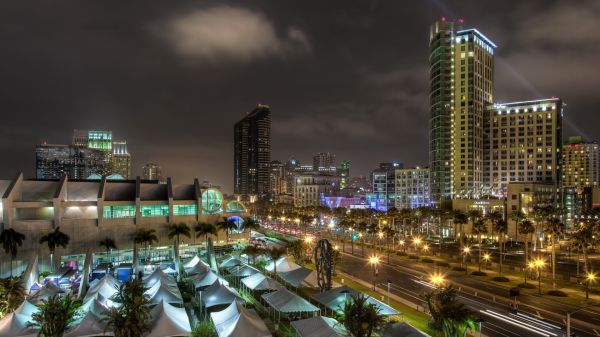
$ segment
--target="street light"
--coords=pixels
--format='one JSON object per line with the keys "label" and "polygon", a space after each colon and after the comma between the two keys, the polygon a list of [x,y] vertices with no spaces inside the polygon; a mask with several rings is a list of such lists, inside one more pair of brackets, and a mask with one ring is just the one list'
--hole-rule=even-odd
{"label": "street light", "polygon": [[377,256],[371,256],[368,261],[371,266],[372,266],[373,270],[373,290],[377,289],[376,288],[376,278],[378,273],[378,269],[377,268],[380,262],[380,258]]}
{"label": "street light", "polygon": [[422,242],[421,238],[417,237],[413,239],[413,242],[415,246],[415,251],[417,255],[418,258],[418,247],[421,243]]}
{"label": "street light", "polygon": [[430,283],[437,287],[438,287],[442,286],[445,281],[444,275],[437,273],[436,274],[432,274],[430,277]]}
{"label": "street light", "polygon": [[594,273],[588,272],[586,276],[586,300],[589,299],[589,293],[591,290],[592,283],[595,281],[596,277],[596,273]]}
{"label": "street light", "polygon": [[532,268],[536,268],[538,276],[538,292],[541,296],[541,267],[542,269],[545,265],[545,261],[543,259],[539,258],[529,263]]}
{"label": "street light", "polygon": [[470,254],[470,248],[469,246],[465,246],[463,249],[463,263],[465,267],[465,273],[468,274],[468,267],[466,259],[467,255]]}
{"label": "street light", "polygon": [[485,261],[485,266],[487,269],[487,265],[491,258],[490,254],[489,253],[485,253],[483,256],[483,260]]}
{"label": "street light", "polygon": [[423,247],[424,254],[427,255],[429,249],[429,245],[428,244],[424,244]]}
{"label": "street light", "polygon": [[405,250],[405,242],[404,240],[400,240],[399,243],[403,250],[404,253]]}

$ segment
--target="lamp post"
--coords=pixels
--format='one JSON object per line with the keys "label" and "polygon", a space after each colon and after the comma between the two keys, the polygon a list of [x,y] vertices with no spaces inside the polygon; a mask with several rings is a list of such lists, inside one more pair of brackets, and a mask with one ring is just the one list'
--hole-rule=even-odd
{"label": "lamp post", "polygon": [[445,281],[445,279],[443,275],[439,273],[435,273],[430,276],[430,283],[437,287],[441,287]]}
{"label": "lamp post", "polygon": [[405,252],[405,242],[404,240],[400,240],[399,243],[402,248],[403,252]]}
{"label": "lamp post", "polygon": [[424,244],[422,249],[423,249],[424,254],[426,257],[429,249],[429,245],[428,244]]}
{"label": "lamp post", "polygon": [[535,260],[534,259],[533,264],[537,271],[538,281],[538,292],[540,296],[541,294],[541,267],[542,269],[545,265],[545,261],[543,259],[539,258]]}
{"label": "lamp post", "polygon": [[589,293],[591,290],[592,283],[594,282],[596,278],[596,274],[594,273],[589,272],[586,276],[586,300],[590,299],[589,298]]}
{"label": "lamp post", "polygon": [[377,268],[380,262],[380,260],[378,256],[371,256],[369,259],[369,263],[372,267],[373,271],[373,288],[374,292],[376,288],[376,280],[378,272],[378,268]]}
{"label": "lamp post", "polygon": [[468,274],[468,267],[466,259],[467,255],[470,254],[470,248],[469,246],[465,246],[463,249],[463,262],[465,269],[465,273]]}
{"label": "lamp post", "polygon": [[[487,269],[487,265],[491,257],[489,253],[485,253],[483,256],[483,260],[485,261],[485,266]],[[479,265],[479,271],[481,271],[481,262]]]}
{"label": "lamp post", "polygon": [[378,234],[379,242],[381,247],[382,253],[383,251],[383,247],[382,240],[384,236],[384,233],[381,231],[379,231]]}
{"label": "lamp post", "polygon": [[418,246],[420,245],[421,241],[422,240],[418,237],[417,237],[413,239],[413,241],[415,248],[415,252],[418,258]]}

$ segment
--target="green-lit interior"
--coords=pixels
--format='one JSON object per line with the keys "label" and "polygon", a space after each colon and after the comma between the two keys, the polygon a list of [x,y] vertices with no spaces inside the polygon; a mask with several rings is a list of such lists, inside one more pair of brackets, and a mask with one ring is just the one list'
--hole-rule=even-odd
{"label": "green-lit interior", "polygon": [[169,214],[169,209],[168,205],[143,205],[145,206],[141,206],[141,213],[142,217],[149,217],[164,216],[168,216]]}
{"label": "green-lit interior", "polygon": [[195,204],[188,204],[186,205],[173,205],[173,212],[174,216],[192,215],[196,215],[197,213],[197,205]]}
{"label": "green-lit interior", "polygon": [[210,188],[202,192],[202,214],[217,214],[222,212],[222,208],[223,196],[218,190]]}
{"label": "green-lit interior", "polygon": [[136,206],[134,205],[119,205],[117,206],[104,206],[103,210],[103,214],[104,218],[135,218]]}
{"label": "green-lit interior", "polygon": [[239,202],[234,200],[227,203],[226,211],[229,213],[236,213],[245,212],[245,209],[243,205]]}

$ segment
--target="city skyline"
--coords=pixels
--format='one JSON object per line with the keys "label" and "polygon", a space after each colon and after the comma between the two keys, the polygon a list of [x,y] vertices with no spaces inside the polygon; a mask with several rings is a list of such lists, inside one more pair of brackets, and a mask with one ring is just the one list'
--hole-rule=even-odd
{"label": "city skyline", "polygon": [[[7,78],[0,107],[4,113],[1,154],[15,159],[0,169],[1,178],[12,178],[20,171],[33,178],[35,145],[45,141],[68,144],[70,131],[77,128],[111,130],[127,139],[129,150],[134,154],[133,175],[141,175],[141,165],[155,160],[176,180],[209,179],[229,192],[233,191],[231,164],[231,126],[259,101],[272,107],[273,131],[272,158],[283,162],[292,156],[306,163],[317,152],[328,151],[352,162],[352,176],[368,174],[377,163],[397,158],[408,166],[428,165],[428,89],[427,38],[430,24],[441,17],[464,20],[464,28],[477,28],[497,44],[495,101],[504,102],[559,96],[568,104],[565,114],[563,136],[578,135],[596,141],[594,112],[598,72],[593,62],[597,51],[598,5],[590,1],[580,7],[567,7],[565,1],[491,4],[460,5],[430,1],[409,8],[403,4],[375,3],[337,8],[335,3],[319,4],[323,13],[339,9],[336,15],[305,15],[317,4],[254,4],[251,8],[241,2],[209,2],[198,5],[183,3],[178,8],[148,7],[136,17],[128,14],[139,7],[123,8],[123,16],[114,13],[97,15],[76,6],[69,6],[70,16],[49,24],[50,30],[42,30],[35,13],[26,18],[22,9],[1,5],[5,18],[2,31],[16,35],[7,41],[4,72]],[[257,28],[242,32],[220,22],[221,28],[243,37],[260,41],[260,49],[229,41],[216,42],[209,36],[200,34],[208,43],[204,49],[188,39],[190,31],[202,33],[202,18],[207,16],[237,19]],[[42,8],[38,12],[45,16],[56,8]],[[551,29],[558,25],[563,27],[559,33]],[[32,46],[42,50],[32,54]],[[262,75],[261,81],[248,81]],[[36,119],[44,123],[29,124]],[[73,46],[69,41],[82,41]]]}

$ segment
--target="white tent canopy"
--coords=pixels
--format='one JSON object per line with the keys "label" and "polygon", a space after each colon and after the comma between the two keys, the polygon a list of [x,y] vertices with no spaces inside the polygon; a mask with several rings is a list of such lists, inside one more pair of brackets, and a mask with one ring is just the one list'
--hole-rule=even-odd
{"label": "white tent canopy", "polygon": [[75,328],[68,332],[63,335],[63,337],[80,337],[111,336],[115,335],[111,332],[104,332],[104,323],[98,320],[98,319],[92,312],[88,312],[81,321]]}
{"label": "white tent canopy", "polygon": [[35,332],[33,329],[28,327],[28,323],[31,319],[31,317],[26,315],[20,314],[14,312],[7,315],[0,320],[0,337],[15,337],[29,335]]}
{"label": "white tent canopy", "polygon": [[262,297],[268,304],[276,310],[283,313],[317,312],[321,310],[307,301],[301,297],[291,292],[286,289],[281,289],[274,292],[263,294]]}
{"label": "white tent canopy", "polygon": [[268,337],[272,336],[270,332],[263,321],[254,310],[245,309],[239,302],[235,301],[224,310],[217,312],[211,313],[211,318],[219,337]]}
{"label": "white tent canopy", "polygon": [[228,271],[232,276],[241,277],[246,277],[260,272],[256,269],[246,265],[239,265],[228,269]]}
{"label": "white tent canopy", "polygon": [[187,315],[185,309],[175,307],[163,301],[161,301],[157,306],[153,308],[150,314],[152,321],[151,332],[145,337],[160,337],[183,336],[191,336],[191,328],[188,316]]}
{"label": "white tent canopy", "polygon": [[99,280],[95,280],[91,285],[83,301],[86,302],[90,299],[95,298],[99,298],[101,303],[105,303],[107,299],[109,299],[119,291],[120,283],[110,275],[107,274]]}
{"label": "white tent canopy", "polygon": [[169,275],[164,272],[159,268],[157,268],[153,273],[144,279],[143,278],[143,282],[145,286],[150,288],[152,287],[158,282],[171,286],[176,287],[177,285],[175,278]]}
{"label": "white tent canopy", "polygon": [[278,290],[284,288],[279,283],[271,278],[259,273],[243,278],[241,281],[246,287],[252,290]]}
{"label": "white tent canopy", "polygon": [[210,268],[209,267],[204,265],[204,264],[199,263],[189,268],[186,268],[185,270],[188,275],[191,276],[199,274],[203,274],[210,270]]}
{"label": "white tent canopy", "polygon": [[58,294],[59,292],[60,294],[60,289],[55,285],[51,282],[47,282],[47,283],[34,293],[31,295],[30,300],[34,305],[40,304],[43,300],[47,300],[48,298]]}
{"label": "white tent canopy", "polygon": [[38,307],[27,300],[22,301],[24,302],[13,312],[29,317],[33,316],[32,315],[40,310]]}
{"label": "white tent canopy", "polygon": [[[196,289],[206,287],[211,285],[216,281],[220,279],[212,270],[209,270],[202,274],[198,274],[190,277]],[[221,283],[223,283],[227,284],[229,283],[225,281],[221,281]]]}
{"label": "white tent canopy", "polygon": [[278,271],[278,275],[283,279],[283,281],[296,288],[300,287],[304,284],[309,285],[309,284],[304,282],[311,274],[315,274],[313,278],[316,278],[316,272],[313,271],[304,267],[300,267],[291,271],[283,272]]}
{"label": "white tent canopy", "polygon": [[234,257],[230,257],[226,259],[220,264],[219,268],[225,268],[225,269],[240,265],[242,265],[242,261]]}
{"label": "white tent canopy", "polygon": [[183,266],[185,270],[193,268],[197,266],[202,267],[210,268],[208,264],[203,261],[196,255],[191,260],[184,264],[184,266]]}
{"label": "white tent canopy", "polygon": [[273,263],[272,259],[265,267],[266,270],[272,272],[276,269],[277,274],[278,273],[283,272],[288,272],[299,268],[301,267],[297,264],[288,260],[286,257],[282,257]]}
{"label": "white tent canopy", "polygon": [[350,335],[344,326],[335,319],[328,317],[320,316],[316,317],[290,322],[300,337],[344,337]]}
{"label": "white tent canopy", "polygon": [[217,280],[212,285],[201,292],[201,296],[202,302],[207,309],[219,305],[228,304],[234,301],[244,302],[243,298],[234,290],[222,284]]}
{"label": "white tent canopy", "polygon": [[176,288],[170,287],[167,285],[160,282],[156,282],[153,287],[149,288],[145,293],[149,297],[152,304],[156,304],[162,301],[169,303],[183,303],[182,297],[180,291]]}
{"label": "white tent canopy", "polygon": [[90,298],[88,301],[83,303],[81,308],[86,312],[89,312],[93,314],[98,318],[104,316],[106,311],[108,310],[107,306],[103,305],[97,298]]}

